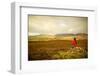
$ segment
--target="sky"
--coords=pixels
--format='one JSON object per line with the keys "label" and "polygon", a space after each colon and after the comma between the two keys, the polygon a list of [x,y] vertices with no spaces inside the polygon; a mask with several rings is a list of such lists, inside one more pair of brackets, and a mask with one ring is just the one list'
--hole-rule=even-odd
{"label": "sky", "polygon": [[58,34],[72,34],[83,33],[87,33],[88,29],[88,18],[86,17],[82,17],[68,16],[39,16],[29,15],[28,17],[29,21],[28,19],[29,23],[28,21],[29,30],[28,28],[29,35],[33,35],[46,34],[53,34],[51,35]]}

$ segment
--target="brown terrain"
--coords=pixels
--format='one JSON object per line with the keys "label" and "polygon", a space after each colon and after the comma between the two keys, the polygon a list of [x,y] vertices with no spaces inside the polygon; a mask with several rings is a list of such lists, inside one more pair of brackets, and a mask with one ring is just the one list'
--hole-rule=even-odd
{"label": "brown terrain", "polygon": [[73,39],[73,34],[71,35],[66,35],[68,36],[64,35],[55,35],[57,36],[53,35],[55,36],[49,35],[43,35],[33,36],[29,36],[28,45],[28,59],[29,61],[36,60],[48,60],[63,59],[79,59],[88,58],[88,43],[87,34],[78,34],[76,35],[77,43],[78,44],[77,47],[73,47],[71,44],[71,40]]}

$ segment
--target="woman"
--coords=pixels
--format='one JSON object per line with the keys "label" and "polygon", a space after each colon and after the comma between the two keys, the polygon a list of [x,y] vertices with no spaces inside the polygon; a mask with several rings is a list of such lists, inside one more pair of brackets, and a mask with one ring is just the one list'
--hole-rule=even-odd
{"label": "woman", "polygon": [[73,47],[77,47],[77,41],[75,37],[74,38],[71,43]]}

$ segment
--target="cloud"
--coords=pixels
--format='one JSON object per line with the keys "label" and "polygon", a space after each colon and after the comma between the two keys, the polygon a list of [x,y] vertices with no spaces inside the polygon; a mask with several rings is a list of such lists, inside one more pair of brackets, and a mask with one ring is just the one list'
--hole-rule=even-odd
{"label": "cloud", "polygon": [[87,25],[88,23],[87,22],[88,18],[86,17],[67,17],[69,16],[64,17],[50,16],[29,16],[29,33],[33,33],[48,34],[52,34],[67,33],[87,33]]}

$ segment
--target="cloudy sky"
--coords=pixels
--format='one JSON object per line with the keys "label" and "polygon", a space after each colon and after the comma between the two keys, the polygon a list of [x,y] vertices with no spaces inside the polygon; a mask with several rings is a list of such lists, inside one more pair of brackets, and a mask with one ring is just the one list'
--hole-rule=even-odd
{"label": "cloudy sky", "polygon": [[88,18],[86,17],[74,17],[68,16],[64,17],[60,16],[62,17],[58,16],[37,16],[29,15],[29,26],[28,24],[29,28],[29,35],[33,35],[44,34],[57,34],[72,33],[74,34],[79,33],[87,33],[88,22]]}

